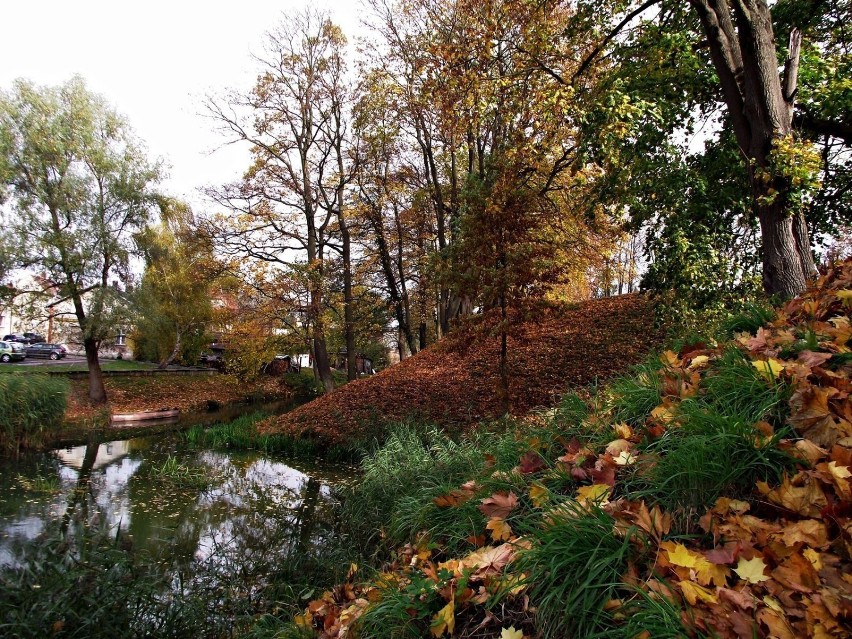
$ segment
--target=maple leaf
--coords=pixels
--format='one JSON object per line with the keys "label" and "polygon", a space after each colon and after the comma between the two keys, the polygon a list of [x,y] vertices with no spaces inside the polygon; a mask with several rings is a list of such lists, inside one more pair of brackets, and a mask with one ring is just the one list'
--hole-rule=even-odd
{"label": "maple leaf", "polygon": [[531,474],[539,471],[546,467],[546,463],[540,454],[534,451],[529,451],[520,458],[519,469],[522,474]]}
{"label": "maple leaf", "polygon": [[501,632],[500,639],[523,639],[523,633],[521,630],[517,630],[514,626],[507,628],[501,628]]}
{"label": "maple leaf", "polygon": [[550,492],[544,485],[535,482],[530,488],[529,493],[530,498],[533,504],[536,508],[540,508],[550,500]]}
{"label": "maple leaf", "polygon": [[451,599],[434,617],[430,629],[431,634],[437,638],[446,633],[453,634],[455,626],[455,614],[454,616],[455,604],[454,599]]}
{"label": "maple leaf", "polygon": [[766,361],[752,361],[751,363],[763,377],[771,381],[777,378],[784,369],[784,363],[774,358],[770,358]]}
{"label": "maple leaf", "polygon": [[606,484],[593,484],[593,485],[582,487],[577,489],[577,501],[584,504],[593,503],[603,504],[608,503],[611,487]]}
{"label": "maple leaf", "polygon": [[634,435],[633,429],[630,425],[623,423],[613,425],[612,427],[616,434],[620,436],[620,438],[625,439],[631,439]]}
{"label": "maple leaf", "polygon": [[467,568],[472,570],[471,579],[482,579],[487,576],[499,575],[514,556],[516,549],[511,543],[505,543],[498,546],[487,546],[479,549],[473,552],[459,562],[459,568],[463,569]]}
{"label": "maple leaf", "polygon": [[702,557],[691,551],[681,544],[667,541],[660,544],[660,547],[666,550],[669,562],[674,565],[689,568],[695,568],[699,559],[704,560]]}
{"label": "maple leaf", "polygon": [[832,353],[819,353],[808,350],[804,350],[799,353],[797,360],[805,366],[812,368],[818,366],[820,366],[832,358]]}
{"label": "maple leaf", "polygon": [[617,457],[620,453],[629,451],[634,446],[631,442],[625,439],[617,439],[608,444],[605,450],[607,454],[613,457]]}
{"label": "maple leaf", "polygon": [[848,308],[852,308],[852,290],[848,289],[844,289],[836,292],[835,294],[838,299],[840,299],[844,307]]}
{"label": "maple leaf", "polygon": [[486,525],[486,529],[491,531],[491,536],[494,541],[500,541],[502,540],[507,541],[512,538],[513,533],[512,529],[503,519],[496,517],[489,520]]}
{"label": "maple leaf", "polygon": [[489,497],[483,499],[478,509],[488,518],[498,518],[505,519],[518,504],[518,498],[512,491],[507,494],[503,493],[495,493]]}
{"label": "maple leaf", "polygon": [[750,583],[754,584],[769,580],[769,576],[763,575],[766,565],[762,559],[757,556],[749,560],[740,557],[738,564],[734,571],[740,578]]}
{"label": "maple leaf", "polygon": [[699,600],[708,603],[714,604],[718,603],[718,598],[712,591],[693,582],[684,580],[676,582],[679,588],[680,588],[689,604],[694,606]]}
{"label": "maple leaf", "polygon": [[827,500],[817,481],[801,473],[793,479],[804,485],[796,485],[785,475],[780,486],[771,490],[767,483],[760,481],[756,484],[758,489],[770,502],[788,509],[800,515],[808,517],[818,517],[822,508],[828,505]]}

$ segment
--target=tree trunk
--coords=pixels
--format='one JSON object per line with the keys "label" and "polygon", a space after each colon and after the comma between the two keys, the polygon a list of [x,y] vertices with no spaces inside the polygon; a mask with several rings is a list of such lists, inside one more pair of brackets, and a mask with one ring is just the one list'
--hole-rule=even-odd
{"label": "tree trunk", "polygon": [[181,331],[177,329],[176,334],[176,341],[174,346],[172,350],[168,356],[159,364],[158,368],[161,370],[165,370],[176,358],[179,352],[181,347],[182,339]]}
{"label": "tree trunk", "polygon": [[802,212],[794,209],[790,197],[792,186],[786,177],[772,173],[771,153],[773,141],[792,135],[793,107],[796,93],[801,35],[795,28],[790,35],[789,55],[783,75],[779,77],[771,12],[765,0],[696,0],[691,1],[698,14],[710,47],[711,56],[731,119],[738,144],[748,164],[754,211],[760,223],[763,246],[763,281],[765,293],[786,299],[801,293],[815,270],[807,229]]}
{"label": "tree trunk", "polygon": [[795,296],[805,289],[807,285],[806,274],[810,273],[808,265],[804,264],[795,239],[794,227],[796,218],[802,215],[791,216],[782,204],[758,207],[758,214],[760,223],[763,252],[763,284],[765,292],[787,299]]}
{"label": "tree trunk", "polygon": [[101,405],[106,403],[106,395],[101,368],[99,364],[98,349],[98,342],[93,338],[88,337],[84,339],[84,348],[88,366],[89,392],[89,400],[92,405]]}

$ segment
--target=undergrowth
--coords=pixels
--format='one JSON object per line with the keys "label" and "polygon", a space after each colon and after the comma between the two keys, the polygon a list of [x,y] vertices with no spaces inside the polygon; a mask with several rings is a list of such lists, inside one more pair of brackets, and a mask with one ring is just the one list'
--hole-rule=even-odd
{"label": "undergrowth", "polygon": [[0,449],[8,451],[15,450],[22,446],[37,447],[46,433],[60,425],[65,412],[69,385],[66,379],[41,375],[28,375],[8,374],[0,376]]}

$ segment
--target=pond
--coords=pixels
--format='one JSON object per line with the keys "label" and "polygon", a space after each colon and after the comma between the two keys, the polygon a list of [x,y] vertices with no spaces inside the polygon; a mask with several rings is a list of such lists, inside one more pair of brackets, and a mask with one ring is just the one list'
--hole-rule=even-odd
{"label": "pond", "polygon": [[[269,587],[269,581],[292,573],[306,581],[305,566],[321,565],[324,555],[333,555],[339,545],[336,490],[356,480],[353,467],[282,458],[255,451],[213,450],[191,446],[183,433],[176,432],[63,448],[0,464],[0,566],[25,568],[43,540],[84,539],[97,531],[150,562],[162,566],[174,585],[203,584],[206,592],[240,591],[237,596],[250,599]],[[300,591],[303,599],[312,593]]]}

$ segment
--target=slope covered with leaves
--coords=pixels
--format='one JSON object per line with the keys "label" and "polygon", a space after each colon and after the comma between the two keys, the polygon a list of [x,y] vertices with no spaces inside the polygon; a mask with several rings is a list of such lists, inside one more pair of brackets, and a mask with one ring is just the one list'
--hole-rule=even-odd
{"label": "slope covered with leaves", "polygon": [[852,261],[845,262],[779,311],[774,321],[722,344],[699,343],[668,352],[585,399],[569,393],[557,409],[526,419],[503,432],[476,433],[457,443],[439,433],[394,432],[387,445],[365,461],[365,479],[346,504],[357,522],[396,549],[379,573],[353,568],[347,582],[315,599],[295,620],[294,636],[343,637],[477,637],[742,638],[848,637],[852,632],[852,363],[851,353]]}
{"label": "slope covered with leaves", "polygon": [[[485,320],[462,327],[444,340],[372,377],[352,382],[265,425],[265,430],[320,438],[335,443],[356,435],[372,422],[399,420],[413,415],[438,424],[468,424],[500,415],[499,364],[500,342]],[[508,342],[511,413],[521,415],[535,407],[552,406],[566,385],[577,388],[612,377],[639,361],[650,349],[659,344],[659,333],[653,328],[653,315],[645,298],[638,294],[583,302],[574,308],[538,310],[512,326]]]}

